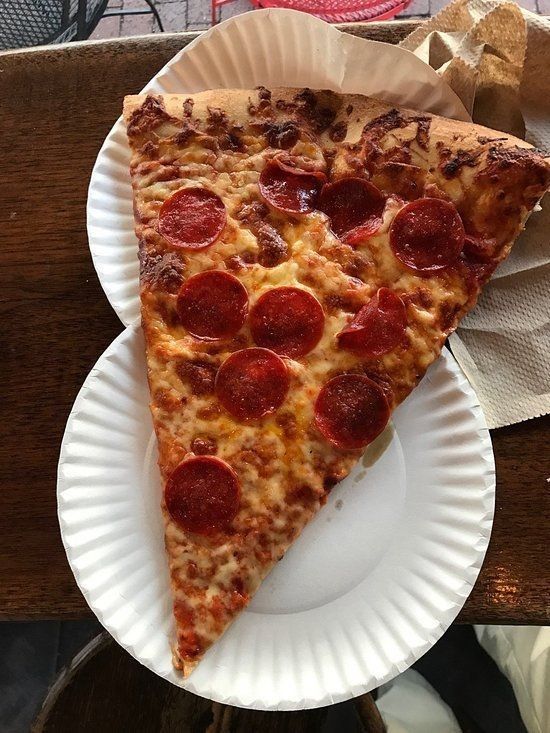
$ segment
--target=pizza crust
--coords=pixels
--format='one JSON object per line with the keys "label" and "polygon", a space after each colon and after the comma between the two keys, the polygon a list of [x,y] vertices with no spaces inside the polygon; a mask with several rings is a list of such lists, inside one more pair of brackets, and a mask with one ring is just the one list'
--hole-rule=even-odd
{"label": "pizza crust", "polygon": [[[207,119],[208,108],[218,108],[224,111],[229,119],[236,124],[248,124],[250,120],[249,106],[256,101],[257,91],[240,89],[216,89],[189,95],[173,94],[161,95],[168,115],[180,120],[184,118],[182,102],[186,99],[193,99],[193,116],[200,120]],[[440,141],[446,144],[450,141],[460,142],[460,147],[466,150],[476,150],[479,146],[479,137],[496,139],[505,146],[515,146],[527,149],[534,149],[531,145],[525,141],[503,132],[498,132],[480,125],[451,119],[400,107],[399,111],[412,119],[422,116],[431,119],[430,133],[436,143]],[[366,123],[396,108],[377,99],[360,95],[343,95],[336,92],[324,91],[337,112],[333,123],[346,122],[347,132],[343,142],[353,143],[357,142]],[[125,123],[129,124],[132,114],[141,107],[148,95],[127,95],[124,100],[123,115]],[[272,88],[271,94],[276,107],[277,101],[292,103],[300,88]],[[285,112],[282,110],[274,112],[276,117],[285,117]],[[353,108],[351,114],[347,114],[346,109],[350,104]]]}

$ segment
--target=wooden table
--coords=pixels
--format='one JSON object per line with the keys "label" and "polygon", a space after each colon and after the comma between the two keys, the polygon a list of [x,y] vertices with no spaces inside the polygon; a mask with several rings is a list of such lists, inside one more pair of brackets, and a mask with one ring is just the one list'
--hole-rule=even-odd
{"label": "wooden table", "polygon": [[[3,151],[0,166],[0,258],[2,318],[0,400],[2,412],[0,450],[0,616],[7,618],[74,618],[92,615],[74,581],[61,544],[56,513],[56,470],[61,437],[74,397],[97,358],[123,328],[103,294],[93,268],[87,244],[85,210],[88,181],[99,147],[120,112],[123,95],[138,92],[154,73],[196,34],[188,33],[115,40],[0,53],[0,124]],[[550,589],[549,418],[542,418],[493,432],[497,471],[497,507],[491,544],[477,584],[459,618],[462,622],[545,624],[550,623]],[[416,26],[411,21],[348,26],[350,32],[396,44]]]}

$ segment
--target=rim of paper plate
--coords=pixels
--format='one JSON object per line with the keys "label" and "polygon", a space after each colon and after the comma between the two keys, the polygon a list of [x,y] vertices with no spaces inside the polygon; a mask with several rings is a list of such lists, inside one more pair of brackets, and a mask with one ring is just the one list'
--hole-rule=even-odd
{"label": "rim of paper plate", "polygon": [[[385,683],[411,665],[437,641],[459,613],[479,573],[490,537],[495,497],[494,460],[489,432],[475,394],[448,350],[429,370],[421,384],[395,413],[391,437],[379,459],[365,470],[361,467],[332,492],[326,505],[264,582],[251,606],[210,650],[189,679],[183,681],[171,667],[170,641],[173,628],[167,566],[163,544],[160,493],[148,407],[143,337],[138,326],[128,327],[106,350],[88,376],[72,408],[62,442],[58,472],[58,514],[64,547],[78,586],[103,626],[137,660],[175,685],[219,702],[263,710],[288,710],[319,707],[353,698]],[[339,586],[342,562],[361,574],[345,587]],[[333,579],[308,586],[306,567]],[[365,546],[366,555],[357,559],[350,548]],[[332,551],[342,547],[342,557]],[[296,577],[307,581],[296,586]]]}
{"label": "rim of paper plate", "polygon": [[[385,101],[460,119],[470,119],[458,97],[433,69],[409,51],[399,47],[347,34],[317,18],[293,10],[269,8],[250,12],[228,19],[198,37],[180,51],[149,81],[141,92],[191,93],[210,88],[253,86],[262,83],[270,87],[277,71],[260,55],[270,53],[285,65],[285,86],[306,86],[300,82],[315,73],[311,59],[322,48],[330,48],[341,59],[377,59],[363,74],[359,64],[349,62],[343,83],[354,88],[346,90],[377,96]],[[95,269],[106,296],[123,323],[127,326],[139,317],[138,263],[129,172],[130,152],[122,119],[119,118],[107,136],[98,154],[90,180],[87,205],[87,225],[89,245]],[[268,35],[263,43],[247,43],[247,39],[257,39],[261,34]],[[385,70],[389,65],[394,71],[389,77]],[[329,82],[328,87],[335,88],[337,84]],[[352,72],[357,67],[357,80]],[[322,72],[330,77],[330,69]]]}

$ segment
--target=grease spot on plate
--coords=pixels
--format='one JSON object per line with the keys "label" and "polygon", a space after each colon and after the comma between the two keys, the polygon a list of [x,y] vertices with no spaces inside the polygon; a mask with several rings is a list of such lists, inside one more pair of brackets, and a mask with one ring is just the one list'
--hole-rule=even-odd
{"label": "grease spot on plate", "polygon": [[389,423],[382,433],[366,448],[361,460],[362,465],[366,468],[372,467],[377,460],[381,457],[391,443],[394,433],[394,429],[392,423]]}

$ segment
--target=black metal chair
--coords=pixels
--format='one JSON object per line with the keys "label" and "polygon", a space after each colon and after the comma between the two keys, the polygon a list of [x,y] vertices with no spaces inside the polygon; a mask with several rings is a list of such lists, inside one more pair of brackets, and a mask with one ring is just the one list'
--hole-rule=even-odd
{"label": "black metal chair", "polygon": [[103,17],[116,16],[138,15],[147,14],[153,14],[160,31],[164,33],[164,28],[159,14],[153,0],[143,0],[148,5],[148,9],[121,9],[109,8],[103,15]]}
{"label": "black metal chair", "polygon": [[0,50],[87,39],[103,16],[122,15],[153,14],[161,32],[164,30],[159,14],[152,0],[143,0],[149,8],[143,10],[137,9],[107,9],[108,0],[0,0]]}

